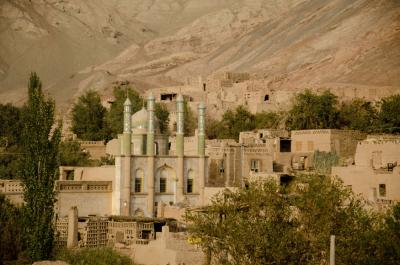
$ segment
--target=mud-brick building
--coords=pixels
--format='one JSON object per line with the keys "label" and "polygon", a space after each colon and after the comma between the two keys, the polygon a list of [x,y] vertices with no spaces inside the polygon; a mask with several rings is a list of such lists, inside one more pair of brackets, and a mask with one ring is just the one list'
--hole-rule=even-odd
{"label": "mud-brick building", "polygon": [[389,139],[382,137],[371,137],[358,143],[355,157],[354,164],[343,167],[334,167],[332,170],[332,175],[336,176],[343,180],[344,184],[353,190],[355,193],[360,195],[377,207],[383,207],[394,203],[400,201],[400,139]]}

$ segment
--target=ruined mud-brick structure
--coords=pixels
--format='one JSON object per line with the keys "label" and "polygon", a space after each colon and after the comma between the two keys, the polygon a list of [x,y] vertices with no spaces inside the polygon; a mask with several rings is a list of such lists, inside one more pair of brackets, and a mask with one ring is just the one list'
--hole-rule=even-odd
{"label": "ruined mud-brick structure", "polygon": [[344,184],[353,190],[357,194],[361,194],[363,198],[370,202],[371,205],[377,208],[384,208],[400,201],[400,136],[381,135],[376,136],[369,136],[366,140],[358,142],[354,163],[350,165],[334,167],[331,174],[338,177],[343,180]]}

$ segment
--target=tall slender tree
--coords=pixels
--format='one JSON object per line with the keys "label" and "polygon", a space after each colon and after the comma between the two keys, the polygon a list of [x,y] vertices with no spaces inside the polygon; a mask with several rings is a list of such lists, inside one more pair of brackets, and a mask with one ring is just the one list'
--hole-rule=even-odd
{"label": "tall slender tree", "polygon": [[22,113],[23,128],[22,131],[22,149],[24,153],[24,160],[21,164],[21,178],[24,185],[24,199],[26,203],[25,219],[27,220],[25,230],[27,249],[28,253],[32,260],[47,259],[51,254],[53,243],[53,222],[55,195],[54,190],[54,183],[57,175],[58,163],[58,149],[60,141],[60,136],[61,126],[54,126],[55,121],[54,116],[55,104],[53,100],[44,98],[41,81],[36,73],[32,73],[28,85],[28,100],[23,108]]}

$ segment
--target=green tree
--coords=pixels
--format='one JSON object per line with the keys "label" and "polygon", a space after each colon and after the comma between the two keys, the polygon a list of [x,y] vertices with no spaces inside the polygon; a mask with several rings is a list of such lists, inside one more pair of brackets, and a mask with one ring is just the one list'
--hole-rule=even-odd
{"label": "green tree", "polygon": [[28,102],[23,106],[22,117],[23,124],[22,133],[22,149],[24,154],[20,172],[21,179],[24,185],[24,199],[26,204],[25,217],[30,222],[26,222],[25,230],[27,250],[29,255],[34,261],[48,258],[52,252],[54,230],[53,229],[53,220],[55,196],[54,191],[54,183],[57,176],[58,168],[58,149],[60,141],[60,126],[54,126],[54,116],[55,104],[53,100],[45,99],[42,89],[42,85],[40,80],[36,73],[32,73],[28,85]]}
{"label": "green tree", "polygon": [[337,97],[327,90],[321,95],[314,94],[310,90],[306,90],[305,92],[297,95],[294,100],[293,105],[289,113],[289,117],[287,121],[287,127],[293,130],[316,129],[333,129],[339,127],[339,111],[337,107],[338,102]]}
{"label": "green tree", "polygon": [[16,260],[19,254],[23,249],[22,233],[23,223],[22,209],[14,206],[6,199],[4,195],[0,193],[0,252],[0,261],[9,261]]}
{"label": "green tree", "polygon": [[341,128],[346,129],[358,130],[368,132],[373,131],[376,123],[377,115],[377,111],[375,107],[371,103],[366,101],[362,99],[356,99],[349,102],[342,103],[340,112],[340,116]]}
{"label": "green tree", "polygon": [[20,142],[21,138],[21,130],[22,126],[21,121],[21,109],[10,104],[0,104],[0,148],[6,145],[9,146],[16,145]]}
{"label": "green tree", "polygon": [[385,220],[383,228],[381,233],[379,233],[381,237],[380,239],[382,243],[381,246],[381,256],[377,256],[378,260],[385,260],[385,264],[392,265],[390,264],[396,265],[400,259],[400,203],[396,203],[389,212],[387,216],[385,216]]}
{"label": "green tree", "polygon": [[160,131],[163,134],[168,134],[169,126],[169,112],[166,105],[163,103],[156,103],[155,106],[155,116],[158,118]]}
{"label": "green tree", "polygon": [[[379,218],[364,210],[362,201],[353,196],[350,190],[343,187],[341,182],[321,175],[304,175],[294,178],[289,184],[281,185],[273,181],[257,182],[250,182],[246,188],[240,188],[234,192],[226,191],[214,197],[212,204],[200,211],[188,212],[189,231],[193,240],[198,242],[209,256],[209,260],[215,264],[250,264],[254,265],[269,264],[326,264],[329,259],[329,239],[332,234],[336,235],[336,259],[339,264],[368,264],[376,255],[379,250],[379,244],[375,227],[379,222]],[[377,264],[386,264],[382,260]]]}
{"label": "green tree", "polygon": [[129,87],[122,87],[118,86],[114,88],[113,94],[115,99],[111,106],[106,119],[110,137],[112,138],[116,138],[118,134],[122,133],[123,129],[123,105],[126,99],[127,94],[132,104],[132,114],[138,111],[144,106],[144,102],[142,97],[140,96],[138,92],[133,89]]}
{"label": "green tree", "polygon": [[400,133],[400,95],[396,94],[398,95],[393,95],[382,99],[380,103],[380,110],[378,114],[378,120],[379,130],[383,132],[390,133]]}
{"label": "green tree", "polygon": [[217,120],[213,118],[209,115],[206,115],[205,128],[205,132],[207,136],[208,139],[216,139],[221,133],[223,129],[222,128],[222,124],[221,120]]}
{"label": "green tree", "polygon": [[102,106],[100,97],[98,93],[90,90],[80,97],[79,96],[78,102],[74,104],[72,111],[72,131],[77,135],[79,139],[84,140],[105,140],[107,137],[107,133],[105,123],[106,108]]}
{"label": "green tree", "polygon": [[16,178],[20,160],[21,152],[20,144],[21,138],[21,131],[22,127],[21,118],[21,109],[10,104],[0,104],[0,179],[12,179]]}
{"label": "green tree", "polygon": [[21,148],[18,146],[14,145],[2,150],[0,148],[0,179],[16,179],[18,176],[18,170],[20,166],[22,153]]}
{"label": "green tree", "polygon": [[239,105],[234,111],[230,110],[226,111],[223,115],[222,120],[221,130],[218,135],[218,138],[225,138],[225,139],[229,138],[238,140],[240,132],[247,131],[255,129],[256,124],[255,120],[255,116],[248,111],[245,107]]}
{"label": "green tree", "polygon": [[60,165],[65,166],[86,166],[90,165],[90,155],[86,152],[83,151],[81,147],[79,142],[74,140],[68,140],[60,143],[59,150],[59,157]]}
{"label": "green tree", "polygon": [[197,120],[189,106],[187,101],[185,98],[184,103],[184,135],[187,136],[192,136],[195,134],[195,130],[197,127]]}
{"label": "green tree", "polygon": [[280,116],[277,112],[268,112],[264,111],[255,114],[255,118],[256,128],[259,129],[266,129],[266,128],[270,129],[270,128],[274,129],[278,128],[279,124]]}

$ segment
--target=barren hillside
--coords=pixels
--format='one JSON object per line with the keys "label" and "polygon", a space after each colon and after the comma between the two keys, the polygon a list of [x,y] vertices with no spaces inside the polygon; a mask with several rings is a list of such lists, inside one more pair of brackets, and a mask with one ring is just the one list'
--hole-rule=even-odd
{"label": "barren hillside", "polygon": [[93,0],[2,0],[0,4],[0,101],[20,101],[24,98],[27,78],[30,71],[37,71],[42,78],[49,92],[62,104],[68,103],[83,91],[90,88],[102,91],[109,89],[114,81],[130,81],[140,89],[182,83],[186,78],[200,75],[205,76],[217,71],[242,71],[251,72],[255,78],[266,78],[272,88],[337,87],[378,87],[400,90],[400,2],[396,0],[286,0]]}

